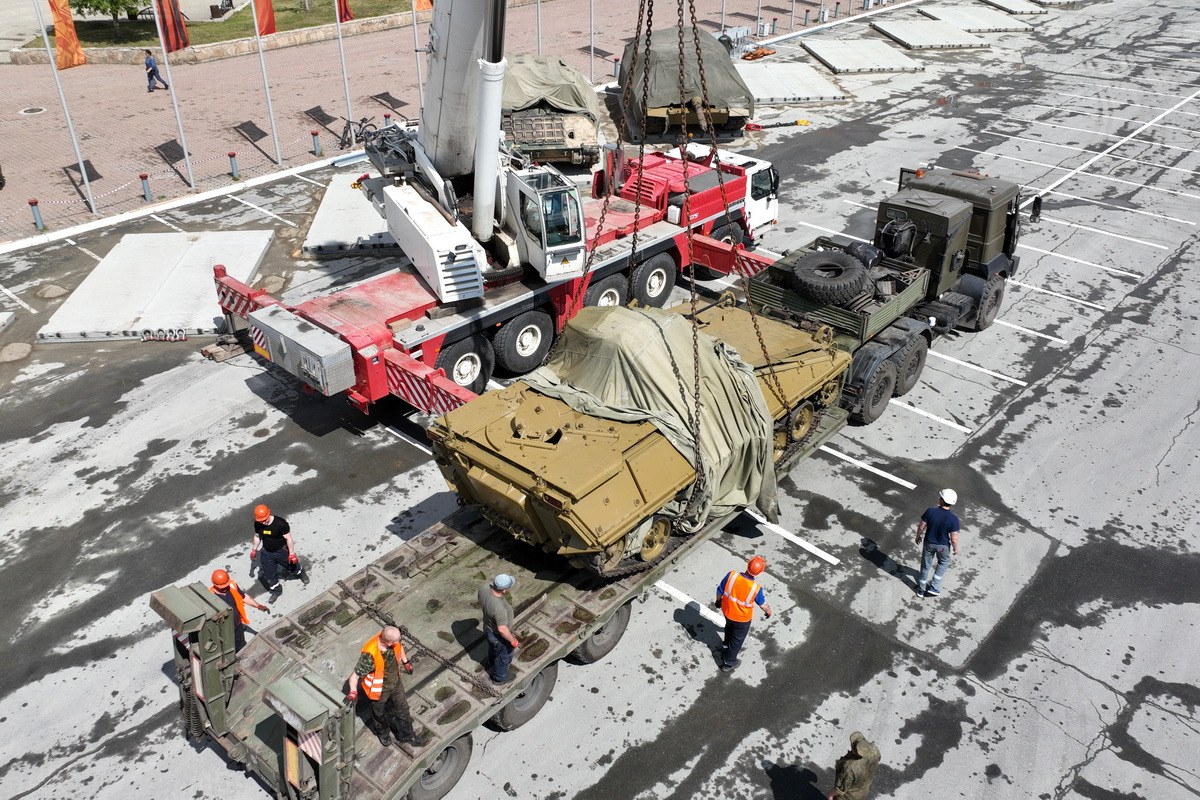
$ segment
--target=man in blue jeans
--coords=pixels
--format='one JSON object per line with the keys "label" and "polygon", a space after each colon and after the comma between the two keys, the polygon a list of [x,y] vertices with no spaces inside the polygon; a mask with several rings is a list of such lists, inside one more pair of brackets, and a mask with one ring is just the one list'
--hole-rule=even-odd
{"label": "man in blue jeans", "polygon": [[[915,543],[920,544],[924,540],[921,568],[917,584],[917,596],[931,597],[939,595],[943,577],[951,561],[951,549],[956,557],[959,552],[958,544],[959,518],[949,510],[957,501],[957,493],[951,489],[943,489],[940,494],[939,506],[926,509],[916,529]],[[938,564],[934,570],[934,559]],[[932,570],[932,582],[929,574]]]}
{"label": "man in blue jeans", "polygon": [[148,92],[153,92],[156,87],[156,82],[162,84],[163,89],[169,89],[169,85],[163,80],[159,74],[156,60],[153,56],[151,50],[144,50],[146,57],[144,63],[148,81]]}
{"label": "man in blue jeans", "polygon": [[508,674],[514,651],[519,647],[519,641],[511,630],[514,620],[513,609],[506,596],[515,584],[515,578],[506,574],[498,574],[491,583],[485,584],[478,589],[477,598],[482,610],[483,627],[489,646],[490,668],[490,676],[493,683],[502,684],[509,682],[513,677]]}

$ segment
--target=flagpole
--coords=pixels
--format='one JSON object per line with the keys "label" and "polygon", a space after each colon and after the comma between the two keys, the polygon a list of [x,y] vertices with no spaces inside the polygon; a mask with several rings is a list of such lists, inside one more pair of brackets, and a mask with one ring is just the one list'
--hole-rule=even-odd
{"label": "flagpole", "polygon": [[151,4],[157,32],[163,56],[163,65],[166,72],[168,85],[174,111],[180,143],[183,151],[189,186],[192,191],[197,191],[189,153],[182,125],[180,112],[175,91],[175,84],[171,76],[168,54],[161,19],[159,13],[160,9],[159,4],[160,0],[154,0]]}
{"label": "flagpole", "polygon": [[412,13],[412,24],[414,43],[414,51],[416,59],[416,63],[419,97],[419,106],[422,111],[424,110],[424,91],[422,81],[421,58],[421,50],[418,37],[417,28],[417,14],[415,4],[416,0],[410,0]]}
{"label": "flagpole", "polygon": [[[352,111],[348,80],[342,35],[341,22],[341,11],[339,0],[334,0],[335,19],[338,43],[340,61],[343,78],[347,115],[346,119],[351,122],[354,118]],[[352,124],[351,128],[352,136],[355,136],[355,129]]]}
{"label": "flagpole", "polygon": [[39,0],[33,0],[39,26],[52,70],[76,157],[84,185],[86,197],[90,212],[94,215],[99,215],[92,193],[86,167],[80,149],[59,76],[55,57],[51,50],[40,6]]}
{"label": "flagpole", "polygon": [[251,0],[250,4],[260,64],[263,79],[265,96],[273,141],[276,154],[276,164],[282,167],[282,159],[270,93],[258,24],[255,0]]}

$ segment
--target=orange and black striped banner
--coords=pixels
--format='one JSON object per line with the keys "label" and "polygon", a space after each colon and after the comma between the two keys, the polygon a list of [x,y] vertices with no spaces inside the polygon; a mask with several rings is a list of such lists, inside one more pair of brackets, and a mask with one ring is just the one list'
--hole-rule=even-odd
{"label": "orange and black striped banner", "polygon": [[189,46],[189,39],[183,15],[179,8],[177,0],[154,0],[157,14],[162,28],[162,32],[165,44],[165,52],[171,53]]}
{"label": "orange and black striped banner", "polygon": [[336,0],[337,13],[339,22],[347,22],[354,19],[354,16],[348,4],[348,0]]}
{"label": "orange and black striped banner", "polygon": [[85,64],[86,58],[78,38],[73,22],[72,14],[68,4],[68,0],[49,0],[54,22],[55,44],[55,59],[57,69],[62,70]]}

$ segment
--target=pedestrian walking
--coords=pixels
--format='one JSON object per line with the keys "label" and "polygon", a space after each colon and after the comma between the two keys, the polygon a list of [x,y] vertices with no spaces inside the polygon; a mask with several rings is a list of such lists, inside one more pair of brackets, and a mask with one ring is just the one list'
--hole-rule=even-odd
{"label": "pedestrian walking", "polygon": [[766,570],[766,560],[760,556],[755,556],[749,561],[745,572],[729,572],[717,586],[716,603],[720,605],[725,621],[724,641],[721,651],[721,671],[730,672],[740,664],[738,657],[751,625],[755,605],[761,606],[766,616],[770,618],[773,612],[765,600],[765,593],[756,579]]}
{"label": "pedestrian walking", "polygon": [[939,596],[943,577],[951,561],[951,549],[956,557],[959,553],[958,536],[961,521],[949,510],[957,501],[957,493],[952,489],[945,489],[940,492],[938,506],[927,508],[916,528],[915,542],[920,545],[924,539],[921,568],[917,584],[917,596],[930,597]]}
{"label": "pedestrian walking", "polygon": [[156,87],[156,81],[162,84],[162,88],[169,89],[169,85],[163,80],[159,74],[156,60],[149,49],[145,49],[145,67],[148,83],[148,92],[153,92]]}
{"label": "pedestrian walking", "polygon": [[828,795],[828,800],[866,800],[880,759],[880,753],[877,747],[866,739],[861,732],[856,731],[851,734],[849,751],[836,761],[834,790]]}
{"label": "pedestrian walking", "polygon": [[482,610],[483,628],[489,645],[490,675],[492,682],[496,684],[503,684],[511,680],[508,673],[514,651],[518,648],[519,642],[511,630],[514,618],[512,606],[505,597],[515,584],[515,578],[506,574],[498,574],[491,582],[480,587],[477,593],[477,598]]}
{"label": "pedestrian walking", "polygon": [[254,510],[254,532],[250,557],[253,562],[257,558],[261,547],[262,555],[259,572],[259,580],[267,591],[276,597],[282,593],[282,586],[279,575],[283,569],[300,578],[306,586],[309,582],[309,578],[296,553],[290,525],[282,516],[273,515],[268,505],[260,504]]}
{"label": "pedestrian walking", "polygon": [[249,621],[244,606],[249,605],[262,611],[270,613],[270,608],[260,603],[253,598],[243,593],[237,583],[233,581],[224,569],[216,569],[211,576],[212,584],[208,590],[229,605],[236,613],[234,617],[234,628],[235,652],[239,651],[246,645],[245,632]]}
{"label": "pedestrian walking", "polygon": [[391,746],[393,728],[398,742],[420,747],[427,743],[427,737],[416,735],[400,675],[401,668],[408,674],[413,674],[413,667],[405,655],[398,627],[386,626],[362,647],[361,655],[349,680],[349,691],[345,699],[352,704],[357,701],[360,682],[370,705],[371,718],[370,727],[384,747]]}

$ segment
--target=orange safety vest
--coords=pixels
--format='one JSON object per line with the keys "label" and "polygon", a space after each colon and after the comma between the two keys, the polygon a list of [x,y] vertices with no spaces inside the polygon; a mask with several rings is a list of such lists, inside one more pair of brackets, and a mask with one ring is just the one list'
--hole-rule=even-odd
{"label": "orange safety vest", "polygon": [[[234,601],[234,605],[243,624],[250,624],[246,614],[242,594],[236,583],[231,580],[228,589],[231,594]],[[210,592],[216,594],[221,594],[223,593],[214,586],[210,586]]]}
{"label": "orange safety vest", "polygon": [[[369,675],[361,679],[360,684],[368,698],[372,700],[378,700],[382,693],[384,679],[385,665],[378,634],[364,645],[361,652],[368,653],[372,656],[374,664],[374,671]],[[398,668],[405,660],[404,651],[402,643],[398,642],[393,647],[393,652],[396,658]]]}
{"label": "orange safety vest", "polygon": [[732,622],[748,622],[752,620],[755,606],[755,599],[761,587],[753,580],[738,572],[732,572],[727,576],[722,588],[721,605],[724,616]]}

